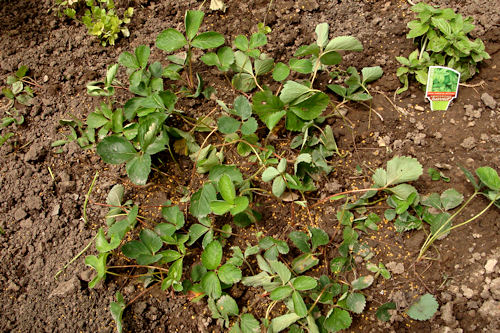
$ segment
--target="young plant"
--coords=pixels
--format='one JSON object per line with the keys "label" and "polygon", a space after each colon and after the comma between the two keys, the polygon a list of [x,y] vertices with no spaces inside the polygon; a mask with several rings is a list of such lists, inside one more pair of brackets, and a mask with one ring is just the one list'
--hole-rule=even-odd
{"label": "young plant", "polygon": [[[194,90],[195,86],[193,78],[192,61],[192,52],[194,48],[205,50],[220,47],[224,42],[224,36],[219,33],[211,31],[200,33],[198,32],[204,17],[204,12],[197,10],[188,10],[185,15],[184,25],[185,27],[185,35],[173,28],[166,29],[159,34],[156,41],[156,46],[160,49],[169,52],[177,51],[183,48],[187,48],[187,52],[185,57],[173,56],[167,58],[176,64],[181,67],[176,70],[172,67],[169,72],[178,72],[183,67],[187,65],[188,70],[187,79],[188,86],[190,90]],[[199,85],[201,85],[201,80],[198,76]],[[200,86],[197,90],[201,90]]]}
{"label": "young plant", "polygon": [[409,58],[395,57],[403,66],[397,69],[397,75],[403,84],[402,88],[398,89],[397,93],[402,93],[408,89],[409,75],[414,75],[418,82],[425,86],[427,82],[427,75],[428,67],[436,65],[449,67],[461,72],[461,81],[466,81],[476,74],[478,64],[482,61],[490,58],[481,39],[477,38],[472,42],[467,35],[474,29],[472,17],[464,18],[449,8],[439,9],[422,2],[413,6],[411,10],[417,13],[418,19],[407,23],[410,30],[406,38],[413,38],[419,48],[410,54]]}
{"label": "young plant", "polygon": [[118,39],[120,32],[125,38],[130,35],[128,28],[124,26],[124,25],[129,23],[134,11],[132,7],[126,9],[121,19],[116,13],[115,10],[114,0],[84,0],[87,8],[84,15],[81,18],[81,20],[77,18],[77,11],[71,6],[79,2],[78,0],[71,0],[65,1],[57,0],[58,5],[64,8],[63,11],[67,16],[76,21],[84,24],[87,28],[89,34],[98,37],[101,41],[102,46],[111,45],[115,45],[115,41]]}
{"label": "young plant", "polygon": [[301,274],[315,266],[319,263],[319,259],[317,257],[318,253],[315,253],[316,249],[320,246],[328,244],[329,240],[328,234],[321,229],[308,227],[308,234],[300,231],[294,231],[289,234],[289,238],[293,243],[303,254],[292,260],[292,268],[296,273]]}
{"label": "young plant", "polygon": [[2,93],[9,101],[4,108],[8,110],[13,107],[16,101],[21,104],[26,105],[31,105],[31,100],[34,96],[33,91],[30,86],[36,84],[33,79],[30,78],[26,75],[29,70],[27,66],[23,65],[22,64],[16,72],[14,76],[10,75],[7,78],[6,83],[11,87],[6,87],[2,88]]}
{"label": "young plant", "polygon": [[5,134],[3,130],[10,126],[12,124],[18,125],[18,126],[23,124],[24,122],[24,117],[21,115],[19,115],[18,111],[14,109],[14,112],[4,111],[6,112],[8,116],[7,117],[3,117],[1,122],[0,125],[0,130],[2,134],[0,134],[0,146],[2,146],[7,140],[13,136],[15,135],[13,134],[15,133],[7,131]]}
{"label": "young plant", "polygon": [[368,83],[378,80],[384,73],[379,65],[374,67],[366,67],[361,70],[361,78],[355,67],[351,67],[347,68],[346,72],[349,76],[344,81],[344,83],[347,87],[337,84],[331,84],[327,87],[345,100],[343,101],[367,101],[373,99],[367,88]]}
{"label": "young plant", "polygon": [[[479,179],[479,183],[471,172],[463,168],[462,169],[466,176],[473,186],[475,190],[472,196],[467,199],[453,215],[445,213],[440,214],[431,220],[431,231],[420,250],[417,260],[424,258],[424,254],[434,242],[447,234],[452,230],[468,224],[475,220],[485,213],[490,207],[494,205],[500,209],[500,178],[496,170],[490,167],[481,167],[476,170],[476,174]],[[426,203],[435,208],[443,210],[449,207],[450,209],[459,206],[463,199],[463,196],[454,190],[447,190],[438,198],[436,194],[430,196]],[[455,225],[451,225],[453,221],[464,208],[478,195],[482,195],[490,201],[487,206],[478,213],[465,221]],[[448,214],[443,216],[442,214]]]}

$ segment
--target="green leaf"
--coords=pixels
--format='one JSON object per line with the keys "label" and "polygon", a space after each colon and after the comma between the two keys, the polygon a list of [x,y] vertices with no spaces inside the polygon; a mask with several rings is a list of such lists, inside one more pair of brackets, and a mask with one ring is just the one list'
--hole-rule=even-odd
{"label": "green leaf", "polygon": [[264,182],[268,182],[275,178],[276,176],[280,175],[280,173],[276,168],[271,166],[264,170],[264,171],[262,174],[262,179]]}
{"label": "green leaf", "polygon": [[424,35],[429,29],[429,25],[426,23],[421,22],[416,20],[412,21],[411,21],[407,24],[410,29],[410,31],[407,35],[407,39],[414,38]]}
{"label": "green leaf", "polygon": [[473,186],[475,190],[479,190],[480,187],[472,173],[468,170],[462,166],[459,166],[462,171],[466,177],[471,183]]}
{"label": "green leaf", "polygon": [[111,251],[115,249],[120,245],[121,241],[121,239],[117,236],[119,235],[111,235],[111,239],[109,243],[108,242],[105,237],[104,233],[103,228],[100,228],[97,234],[95,244],[97,250],[101,253],[103,253]]}
{"label": "green leaf", "polygon": [[306,271],[315,266],[319,263],[319,259],[317,257],[310,253],[306,253],[295,258],[292,262],[292,267],[295,272],[299,274],[300,274]]}
{"label": "green leaf", "polygon": [[482,183],[486,185],[489,188],[494,191],[500,191],[500,178],[497,172],[492,168],[487,166],[485,167],[481,167],[477,169],[476,168],[476,173]]}
{"label": "green leaf", "polygon": [[269,130],[272,130],[281,119],[287,113],[284,110],[284,105],[278,97],[273,95],[271,91],[267,90],[265,91],[256,93],[253,97],[253,108],[255,112],[264,123],[265,123]]}
{"label": "green leaf", "polygon": [[249,42],[246,36],[240,35],[239,35],[235,37],[234,43],[235,47],[242,51],[247,51],[249,48]]}
{"label": "green leaf", "polygon": [[223,175],[218,182],[219,190],[223,199],[227,202],[233,204],[236,197],[236,193],[234,185],[231,179],[228,175]]}
{"label": "green leaf", "polygon": [[352,322],[352,319],[348,312],[339,308],[334,308],[330,314],[325,320],[323,324],[324,328],[329,331],[336,332],[345,329],[349,328]]}
{"label": "green leaf", "polygon": [[276,288],[271,292],[269,296],[271,300],[276,300],[274,301],[281,300],[282,300],[288,297],[292,294],[293,290],[290,286],[286,285],[282,286],[280,286]]}
{"label": "green leaf", "polygon": [[147,181],[149,174],[151,170],[151,156],[148,154],[141,155],[137,155],[129,161],[127,162],[126,167],[127,174],[133,183],[139,185],[145,185]]}
{"label": "green leaf", "polygon": [[162,243],[163,243],[161,239],[154,231],[147,229],[143,229],[140,234],[140,238],[145,247],[147,248],[149,252],[153,254],[157,252],[162,247]]}
{"label": "green leaf", "polygon": [[126,51],[121,53],[118,59],[119,64],[120,64],[125,67],[133,69],[139,69],[140,65],[136,56],[133,54],[129,52]]}
{"label": "green leaf", "polygon": [[431,20],[434,25],[446,36],[450,36],[452,33],[452,28],[450,24],[446,19],[442,18],[440,18],[432,17]]}
{"label": "green leaf", "polygon": [[373,283],[374,279],[372,275],[366,275],[368,276],[363,276],[353,281],[352,282],[351,284],[353,289],[356,290],[360,290],[364,289],[368,287]]}
{"label": "green leaf", "polygon": [[249,49],[254,49],[265,45],[266,43],[267,45],[267,38],[265,34],[261,33],[254,33],[250,38],[249,45]]}
{"label": "green leaf", "polygon": [[355,313],[360,314],[362,313],[364,309],[366,304],[366,300],[364,295],[359,293],[351,293],[353,294],[349,294],[346,300],[346,303],[349,310]]}
{"label": "green leaf", "polygon": [[138,137],[141,148],[142,151],[146,151],[149,146],[155,141],[159,132],[161,131],[163,124],[167,117],[165,113],[156,112],[150,114],[145,117],[140,119],[139,124],[137,137]]}
{"label": "green leaf", "polygon": [[198,35],[192,40],[192,46],[197,48],[204,49],[216,48],[224,44],[224,36],[221,34],[216,32],[210,31],[209,32],[205,32]]}
{"label": "green leaf", "polygon": [[[254,89],[256,86],[254,79],[253,74],[243,73],[239,73],[235,75],[234,75],[232,80],[231,82],[235,89],[240,90],[243,92],[248,92]],[[251,70],[251,66],[250,64],[250,68]]]}
{"label": "green leaf", "polygon": [[217,309],[220,314],[224,317],[230,315],[237,315],[239,314],[239,310],[238,306],[236,302],[232,297],[228,295],[223,295],[217,302]]}
{"label": "green leaf", "polygon": [[255,59],[254,63],[255,71],[255,75],[257,76],[265,74],[269,72],[273,69],[274,61],[272,58],[262,58],[260,59]]}
{"label": "green leaf", "polygon": [[243,135],[249,135],[255,133],[258,128],[258,124],[256,119],[252,117],[243,123],[240,130]]}
{"label": "green leaf", "polygon": [[280,262],[279,261],[269,260],[269,264],[273,270],[277,273],[281,280],[283,285],[285,285],[289,281],[291,277],[291,273],[287,266]]}
{"label": "green leaf", "polygon": [[303,95],[310,92],[310,88],[294,81],[287,81],[284,85],[279,97],[281,101],[285,104],[289,104]]}
{"label": "green leaf", "polygon": [[158,36],[156,40],[156,46],[160,49],[168,52],[172,52],[179,49],[187,44],[185,37],[178,31],[174,29],[170,28],[161,32]]}
{"label": "green leaf", "polygon": [[303,162],[309,164],[312,162],[312,158],[311,154],[307,153],[302,153],[298,155],[294,164],[294,171],[296,175],[297,173],[299,164]]}
{"label": "green leaf", "polygon": [[456,190],[452,188],[443,192],[440,197],[440,200],[444,209],[447,210],[453,209],[453,208],[457,207],[463,202],[464,196]]}
{"label": "green leaf", "polygon": [[313,120],[320,116],[322,112],[326,109],[330,101],[329,97],[325,93],[319,92],[313,95],[305,100],[297,104],[290,106],[290,110],[294,113],[299,117],[305,120]]}
{"label": "green leaf", "polygon": [[202,188],[197,191],[191,198],[190,211],[192,215],[199,219],[207,215],[211,212],[210,203],[216,199],[216,191],[214,185],[210,183],[205,183]]}
{"label": "green leaf", "polygon": [[223,215],[227,213],[234,205],[225,201],[217,200],[216,201],[212,201],[210,204],[210,208],[214,214],[219,215]]}
{"label": "green leaf", "polygon": [[375,66],[373,67],[366,67],[362,69],[362,81],[363,85],[374,81],[378,79],[383,75],[383,71],[381,67],[379,66]]}
{"label": "green leaf", "polygon": [[289,76],[290,72],[290,68],[285,64],[281,62],[278,62],[275,66],[273,70],[272,76],[274,80],[280,82],[284,80]]}
{"label": "green leaf", "polygon": [[116,301],[117,302],[111,302],[110,305],[110,310],[112,317],[116,324],[118,333],[121,333],[123,330],[123,325],[122,318],[123,312],[126,307],[126,304],[122,295],[118,290],[115,295]]}
{"label": "green leaf", "polygon": [[189,41],[191,41],[194,37],[198,31],[200,27],[204,17],[204,13],[203,11],[195,10],[188,10],[185,15],[185,22],[186,36]]}
{"label": "green leaf", "polygon": [[106,202],[108,205],[115,206],[121,206],[122,200],[123,200],[124,190],[124,186],[120,184],[115,184],[109,192],[107,196]]}
{"label": "green leaf", "polygon": [[436,300],[433,295],[427,293],[420,297],[418,301],[411,305],[409,309],[405,312],[413,319],[422,321],[423,320],[427,320],[431,319],[437,310],[439,306],[438,302]]}
{"label": "green leaf", "polygon": [[201,280],[201,284],[204,291],[208,296],[214,299],[218,299],[222,295],[222,291],[220,282],[215,272],[211,271],[210,271],[204,275]]}
{"label": "green leaf", "polygon": [[320,246],[327,245],[329,241],[329,236],[324,230],[317,228],[313,228],[309,227],[309,230],[311,234],[311,239],[313,251],[318,247]]}
{"label": "green leaf", "polygon": [[292,231],[289,235],[290,239],[299,250],[304,253],[308,253],[312,251],[311,250],[309,243],[309,237],[306,233],[298,231]]}
{"label": "green leaf", "polygon": [[303,74],[308,74],[312,73],[313,69],[313,65],[311,61],[308,59],[299,59],[293,58],[289,60],[290,69]]}
{"label": "green leaf", "polygon": [[350,36],[342,36],[334,38],[326,45],[325,50],[326,51],[362,51],[363,47],[360,41],[354,37]]}
{"label": "green leaf", "polygon": [[380,168],[376,170],[373,176],[374,181],[376,186],[380,187],[384,187],[401,183],[417,180],[423,173],[423,169],[421,164],[414,158],[403,156],[402,157],[396,156],[387,163],[387,171]]}
{"label": "green leaf", "polygon": [[231,285],[240,281],[242,277],[242,273],[240,269],[232,264],[228,263],[226,263],[220,267],[218,271],[219,280],[226,284]]}
{"label": "green leaf", "polygon": [[147,65],[150,54],[150,50],[149,46],[143,45],[139,45],[135,50],[135,56],[137,59],[138,63],[141,68],[145,68]]}
{"label": "green leaf", "polygon": [[276,333],[281,331],[287,328],[301,318],[301,317],[294,313],[290,313],[275,318],[271,321],[271,325],[272,331]]}
{"label": "green leaf", "polygon": [[108,136],[101,141],[97,146],[97,153],[100,155],[104,162],[111,164],[120,164],[124,162],[130,161],[136,155],[136,151],[133,146],[126,138],[119,136]]}
{"label": "green leaf", "polygon": [[330,51],[330,52],[322,54],[320,58],[320,62],[325,65],[336,65],[341,63],[342,62],[342,58],[341,54],[335,51]]}
{"label": "green leaf", "polygon": [[224,134],[229,134],[234,133],[239,129],[241,122],[231,117],[227,116],[223,116],[218,119],[218,128],[220,132]]}
{"label": "green leaf", "polygon": [[244,120],[248,119],[252,114],[252,108],[248,100],[248,99],[243,96],[239,95],[241,96],[236,97],[233,104],[234,104],[234,113],[240,117]]}
{"label": "green leaf", "polygon": [[376,314],[377,318],[382,321],[385,322],[389,321],[389,320],[391,317],[391,315],[388,310],[395,310],[396,308],[396,304],[392,302],[389,302],[382,305],[377,309]]}
{"label": "green leaf", "polygon": [[85,263],[87,266],[91,266],[93,268],[97,271],[97,274],[89,284],[89,288],[94,288],[95,285],[100,281],[105,278],[106,274],[106,263],[109,252],[105,253],[100,253],[97,257],[93,255],[87,256],[85,258]]}
{"label": "green leaf", "polygon": [[298,277],[294,279],[292,283],[294,288],[297,290],[303,291],[308,290],[314,289],[317,285],[317,281],[313,277],[307,276],[298,276]]}
{"label": "green leaf", "polygon": [[238,214],[242,212],[247,209],[249,204],[249,200],[248,197],[244,196],[240,196],[235,198],[234,206],[230,209],[230,212],[233,216]]}
{"label": "green leaf", "polygon": [[277,197],[279,197],[283,194],[286,189],[286,184],[282,176],[279,176],[275,178],[272,185],[272,193]]}
{"label": "green leaf", "polygon": [[294,291],[292,295],[292,299],[294,307],[295,313],[302,318],[306,316],[307,314],[307,308],[304,301],[302,297],[298,291]]}
{"label": "green leaf", "polygon": [[240,325],[242,333],[259,333],[260,331],[260,324],[258,320],[254,318],[253,314],[246,313],[241,316],[240,323]]}
{"label": "green leaf", "polygon": [[328,23],[321,23],[316,26],[315,32],[316,34],[316,42],[318,46],[322,48],[326,46],[328,42],[328,38],[329,28]]}
{"label": "green leaf", "polygon": [[102,115],[95,112],[91,112],[93,113],[90,113],[87,119],[87,124],[89,128],[99,128],[103,126],[110,121],[105,117]]}
{"label": "green leaf", "polygon": [[201,257],[202,263],[207,270],[213,270],[217,268],[220,264],[222,259],[223,249],[222,251],[222,246],[220,242],[215,240],[208,244],[202,253]]}
{"label": "green leaf", "polygon": [[227,70],[227,68],[235,62],[234,54],[231,48],[226,46],[221,48],[217,51],[217,55],[219,59],[219,61],[222,67],[223,68]]}
{"label": "green leaf", "polygon": [[178,206],[173,206],[169,207],[163,207],[162,210],[162,214],[163,218],[169,222],[174,224],[175,225],[177,230],[183,227],[185,222],[184,215],[183,213]]}

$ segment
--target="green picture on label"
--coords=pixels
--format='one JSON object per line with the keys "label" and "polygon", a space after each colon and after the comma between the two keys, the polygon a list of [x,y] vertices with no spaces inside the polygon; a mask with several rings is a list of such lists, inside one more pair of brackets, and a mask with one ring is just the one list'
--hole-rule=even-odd
{"label": "green picture on label", "polygon": [[446,110],[448,107],[451,100],[457,96],[460,77],[460,73],[454,69],[438,66],[430,66],[429,69],[426,96],[431,102],[431,110]]}

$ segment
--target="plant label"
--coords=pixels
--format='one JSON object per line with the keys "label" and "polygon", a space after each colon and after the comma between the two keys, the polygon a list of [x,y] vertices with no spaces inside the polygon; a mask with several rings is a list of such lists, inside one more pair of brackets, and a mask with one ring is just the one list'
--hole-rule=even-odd
{"label": "plant label", "polygon": [[429,66],[426,94],[426,98],[431,102],[431,110],[447,110],[452,99],[453,99],[457,96],[460,79],[460,72],[447,67],[437,66]]}

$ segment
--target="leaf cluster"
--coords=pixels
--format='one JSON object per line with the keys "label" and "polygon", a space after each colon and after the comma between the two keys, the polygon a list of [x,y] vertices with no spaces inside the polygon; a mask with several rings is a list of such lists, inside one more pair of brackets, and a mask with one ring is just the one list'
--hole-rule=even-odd
{"label": "leaf cluster", "polygon": [[395,57],[402,65],[397,71],[397,75],[403,84],[402,88],[398,89],[397,93],[401,93],[407,90],[410,76],[415,75],[416,80],[423,85],[427,85],[427,72],[429,66],[444,66],[452,68],[461,73],[461,81],[466,81],[476,74],[478,64],[482,61],[490,58],[481,39],[477,38],[472,42],[467,35],[474,29],[472,17],[463,18],[461,14],[457,14],[450,8],[440,9],[422,2],[412,6],[411,10],[417,13],[417,19],[408,23],[409,32],[406,38],[413,38],[419,48],[411,53],[408,58],[402,57]]}

